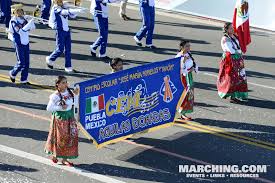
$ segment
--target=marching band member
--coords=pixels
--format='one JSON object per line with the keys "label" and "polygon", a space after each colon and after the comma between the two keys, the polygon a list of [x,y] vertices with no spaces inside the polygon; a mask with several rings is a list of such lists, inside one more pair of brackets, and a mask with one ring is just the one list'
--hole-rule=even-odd
{"label": "marching band member", "polygon": [[187,113],[191,113],[193,112],[194,100],[194,88],[192,72],[195,71],[197,74],[198,70],[198,67],[195,62],[190,52],[190,46],[191,46],[189,41],[183,40],[185,41],[181,41],[180,46],[179,52],[176,57],[182,57],[181,62],[181,73],[182,77],[181,79],[184,86],[187,90],[187,92],[186,96],[183,101],[179,110],[179,112],[181,115],[180,119],[188,120],[192,120],[192,118],[186,116]]}
{"label": "marching band member", "polygon": [[51,1],[53,0],[43,0],[42,4],[41,17],[42,18],[48,20],[49,20],[51,5]]}
{"label": "marching band member", "polygon": [[96,50],[100,45],[99,56],[100,58],[104,59],[108,59],[110,57],[107,57],[106,52],[108,37],[108,8],[107,3],[112,3],[120,1],[121,0],[91,0],[91,7],[90,9],[91,13],[94,17],[94,21],[99,33],[99,36],[97,40],[91,45],[90,44],[91,55],[94,57],[96,57]]}
{"label": "marching band member", "polygon": [[145,36],[146,38],[146,45],[145,47],[153,49],[157,48],[152,43],[154,29],[155,23],[155,0],[139,0],[139,2],[140,10],[143,22],[143,24],[139,31],[138,31],[134,37],[134,39],[137,45],[141,47],[142,45],[141,39],[142,40]]}
{"label": "marching band member", "polygon": [[126,21],[132,19],[126,15],[126,8],[128,0],[122,0],[120,5],[120,9],[119,14],[122,19]]}
{"label": "marching band member", "polygon": [[15,51],[16,51],[17,63],[14,67],[9,73],[10,79],[14,84],[16,76],[21,70],[21,83],[24,84],[30,84],[28,81],[28,74],[30,62],[29,40],[29,31],[33,30],[35,29],[34,18],[29,21],[27,21],[24,17],[24,10],[21,8],[15,8],[14,12],[14,16],[11,19],[9,25],[9,33],[8,38],[14,43]]}
{"label": "marching band member", "polygon": [[230,97],[230,103],[236,103],[244,101],[247,101],[248,97],[248,92],[247,79],[244,65],[244,61],[238,38],[234,33],[234,29],[233,28],[232,23],[224,23],[224,35],[221,40],[221,46],[224,52],[220,65],[219,73],[217,83],[218,93],[221,98],[225,98]]}
{"label": "marching band member", "polygon": [[9,24],[11,19],[11,9],[12,1],[10,0],[0,0],[1,11],[0,14],[1,12],[0,21],[1,23],[5,23],[5,25],[7,29],[9,28]]}
{"label": "marching band member", "polygon": [[51,55],[46,57],[46,63],[48,67],[48,68],[53,69],[53,65],[55,60],[63,53],[65,48],[65,70],[68,74],[75,71],[72,69],[71,58],[71,34],[70,29],[68,23],[68,17],[74,18],[76,17],[78,13],[82,13],[85,9],[78,8],[74,9],[72,8],[68,8],[63,4],[63,0],[54,0],[54,6],[52,7],[49,19],[49,25],[51,28],[56,30],[56,49],[53,51]]}
{"label": "marching band member", "polygon": [[113,58],[110,63],[111,71],[111,73],[113,73],[123,70],[123,60],[121,58],[115,57],[117,58]]}
{"label": "marching band member", "polygon": [[47,141],[45,147],[45,152],[53,157],[50,158],[54,164],[58,162],[58,158],[62,158],[62,164],[70,167],[74,165],[73,163],[68,161],[68,159],[74,159],[78,157],[78,130],[76,121],[74,117],[73,106],[75,104],[74,99],[74,95],[79,95],[79,89],[72,90],[68,87],[67,78],[63,76],[58,76],[55,82],[56,91],[50,95],[50,99],[47,106],[47,111],[52,112],[52,119],[48,136]]}

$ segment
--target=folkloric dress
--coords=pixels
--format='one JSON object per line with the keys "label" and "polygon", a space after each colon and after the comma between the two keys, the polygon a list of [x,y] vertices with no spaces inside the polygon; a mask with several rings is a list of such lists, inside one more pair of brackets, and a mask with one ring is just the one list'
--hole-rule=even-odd
{"label": "folkloric dress", "polygon": [[197,71],[198,71],[198,67],[193,63],[195,63],[190,53],[183,54],[180,52],[179,52],[176,57],[180,57],[189,56],[189,60],[188,58],[184,63],[181,59],[181,79],[182,83],[184,86],[185,89],[186,87],[188,92],[187,94],[183,101],[179,110],[179,112],[181,115],[185,115],[187,113],[191,113],[193,112],[194,100],[194,89],[193,76],[192,74],[193,68]]}
{"label": "folkloric dress", "polygon": [[244,61],[240,47],[239,42],[236,36],[230,37],[228,35],[224,35],[222,38],[221,43],[222,48],[224,52],[222,58],[220,62],[220,66],[217,84],[218,93],[221,98],[228,98],[226,97],[236,98],[242,100],[246,100],[248,97],[248,92],[247,79],[245,70],[244,65]]}
{"label": "folkloric dress", "polygon": [[[78,157],[78,130],[76,121],[74,117],[73,106],[74,102],[73,97],[67,89],[66,91],[62,93],[56,92],[51,95],[47,108],[48,111],[52,112],[52,121],[50,125],[50,129],[47,141],[45,147],[45,152],[50,155],[52,155],[57,158],[73,159]],[[59,102],[65,102],[68,108],[63,109]]]}

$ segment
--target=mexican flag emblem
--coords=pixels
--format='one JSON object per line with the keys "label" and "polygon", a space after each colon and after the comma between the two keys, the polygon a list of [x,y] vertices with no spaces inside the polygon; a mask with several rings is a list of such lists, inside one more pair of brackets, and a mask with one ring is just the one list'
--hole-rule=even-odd
{"label": "mexican flag emblem", "polygon": [[237,0],[236,2],[233,19],[233,25],[235,33],[238,35],[240,46],[243,53],[246,53],[247,49],[247,44],[248,46],[251,42],[250,30],[249,19],[249,4],[247,0]]}
{"label": "mexican flag emblem", "polygon": [[105,109],[105,107],[104,94],[102,94],[98,96],[94,96],[86,99],[86,107],[85,114],[95,113]]}

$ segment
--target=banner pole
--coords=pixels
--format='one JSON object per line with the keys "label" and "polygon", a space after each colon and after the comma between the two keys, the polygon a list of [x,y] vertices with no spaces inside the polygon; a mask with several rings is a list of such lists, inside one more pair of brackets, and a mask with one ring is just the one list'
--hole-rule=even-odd
{"label": "banner pole", "polygon": [[[80,102],[79,104],[80,92],[79,94],[74,96],[75,105],[74,106],[74,116],[77,123],[78,128],[83,135],[84,135],[93,145],[94,141],[86,131],[83,127],[80,122],[79,110],[80,106],[79,108]],[[80,91],[80,87],[79,85],[75,85],[75,88],[78,88]]]}

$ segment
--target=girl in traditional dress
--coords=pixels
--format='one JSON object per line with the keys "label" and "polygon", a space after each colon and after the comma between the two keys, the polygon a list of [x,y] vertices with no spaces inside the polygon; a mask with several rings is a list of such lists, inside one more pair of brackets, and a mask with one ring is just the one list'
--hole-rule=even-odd
{"label": "girl in traditional dress", "polygon": [[238,38],[234,33],[234,30],[231,23],[225,23],[224,28],[224,35],[221,40],[221,46],[224,52],[220,65],[219,73],[218,77],[217,84],[218,93],[221,98],[225,98],[230,97],[230,102],[235,103],[242,101],[247,101],[248,95],[248,89],[245,69],[244,66],[244,62],[242,54],[239,43]]}
{"label": "girl in traditional dress", "polygon": [[120,58],[116,57],[115,59],[114,57],[110,63],[111,69],[112,69],[111,73],[113,73],[123,70],[123,60]]}
{"label": "girl in traditional dress", "polygon": [[74,103],[74,95],[78,95],[79,89],[72,91],[68,88],[67,78],[63,76],[58,76],[55,83],[56,89],[54,93],[50,95],[50,99],[46,110],[52,112],[52,120],[48,137],[45,148],[45,152],[50,155],[52,155],[51,159],[53,163],[57,163],[59,158],[63,158],[61,162],[65,165],[69,166],[73,166],[73,163],[69,162],[68,159],[74,159],[78,157],[78,130],[76,121],[74,117],[73,107]]}
{"label": "girl in traditional dress", "polygon": [[181,115],[181,119],[188,120],[192,120],[192,118],[186,116],[187,113],[191,113],[193,112],[194,100],[194,89],[193,78],[192,73],[193,71],[198,72],[198,67],[195,62],[190,52],[190,48],[191,46],[189,41],[183,40],[182,42],[181,40],[179,52],[176,57],[182,57],[181,62],[181,73],[182,77],[181,79],[183,84],[187,91],[187,94],[183,101],[179,110],[178,110]]}

